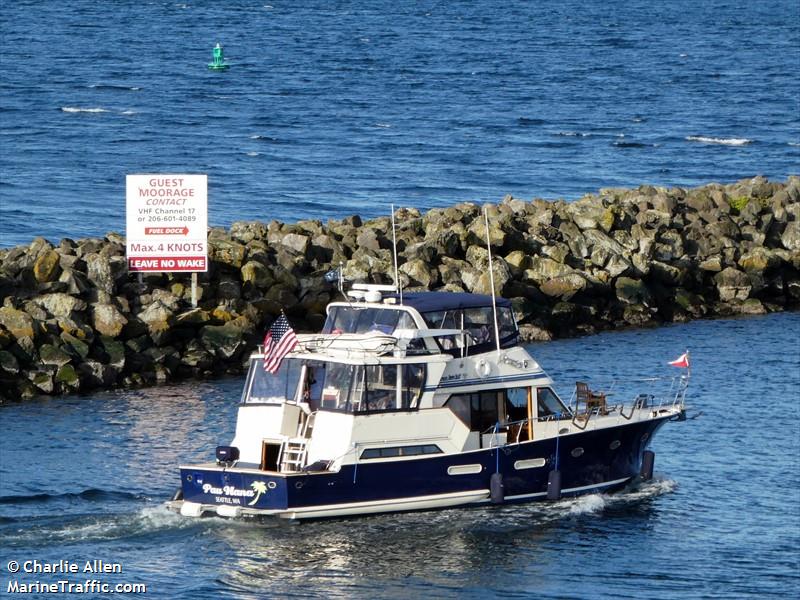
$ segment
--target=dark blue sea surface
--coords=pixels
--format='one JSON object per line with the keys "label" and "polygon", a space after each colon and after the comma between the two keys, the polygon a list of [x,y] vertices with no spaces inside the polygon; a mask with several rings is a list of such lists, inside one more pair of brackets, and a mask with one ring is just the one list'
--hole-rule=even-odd
{"label": "dark blue sea surface", "polygon": [[[0,26],[3,50],[0,59],[0,247],[26,243],[39,234],[55,241],[124,230],[126,173],[208,173],[210,225],[226,225],[241,219],[280,220],[387,214],[391,203],[424,209],[460,201],[496,202],[506,195],[573,199],[605,187],[648,184],[690,186],[714,181],[728,182],[759,174],[778,179],[800,172],[800,8],[798,0],[629,2],[620,0],[597,2],[330,1],[254,2],[45,0],[4,2]],[[231,66],[225,73],[206,69],[216,42],[222,43]]]}
{"label": "dark blue sea surface", "polygon": [[[215,445],[231,441],[241,379],[40,400],[0,407],[0,579],[5,593],[8,580],[54,582],[59,575],[9,575],[7,562],[32,560],[77,562],[98,559],[122,565],[123,573],[93,576],[104,583],[147,583],[149,597],[194,600],[198,598],[253,599],[299,597],[340,598],[791,598],[800,594],[800,416],[797,393],[800,388],[800,313],[786,313],[736,320],[701,321],[656,329],[620,332],[532,345],[531,352],[558,382],[557,391],[568,398],[576,380],[676,374],[666,363],[690,347],[692,368],[687,422],[666,424],[650,445],[656,453],[655,480],[612,495],[591,495],[561,502],[390,515],[307,523],[242,524],[214,518],[200,521],[173,515],[161,506],[178,485],[178,464],[211,459]],[[59,578],[84,581],[84,574]]]}

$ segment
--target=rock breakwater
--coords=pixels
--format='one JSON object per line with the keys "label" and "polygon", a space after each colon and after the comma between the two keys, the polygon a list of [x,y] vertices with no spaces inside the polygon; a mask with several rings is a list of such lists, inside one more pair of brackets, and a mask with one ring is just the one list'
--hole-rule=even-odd
{"label": "rock breakwater", "polygon": [[[199,304],[193,309],[188,274],[149,274],[140,278],[126,269],[124,237],[112,233],[101,239],[62,240],[56,245],[38,237],[30,245],[0,250],[0,399],[11,400],[103,388],[145,386],[184,378],[201,378],[242,371],[247,356],[282,309],[297,330],[317,331],[324,321],[325,307],[338,294],[324,279],[325,272],[342,264],[347,280],[392,284],[392,230],[389,216],[365,221],[355,216],[338,221],[236,222],[228,229],[209,229],[210,270],[200,275]],[[606,189],[573,202],[507,198],[488,209],[496,291],[513,302],[525,340],[544,340],[608,329],[738,314],[760,314],[800,305],[800,177],[774,183],[759,177],[728,185],[713,184],[693,189],[671,188]],[[396,211],[400,275],[405,289],[429,289],[491,293],[482,206],[466,203],[422,213],[413,208]]]}

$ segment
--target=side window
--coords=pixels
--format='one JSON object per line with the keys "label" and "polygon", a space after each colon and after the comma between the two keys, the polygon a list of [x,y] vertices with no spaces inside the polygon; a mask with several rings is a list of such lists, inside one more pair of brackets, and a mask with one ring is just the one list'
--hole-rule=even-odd
{"label": "side window", "polygon": [[391,410],[396,408],[396,380],[397,370],[396,365],[371,365],[366,367],[366,378],[368,387],[364,406],[360,408],[363,411],[370,412]]}
{"label": "side window", "polygon": [[549,388],[537,388],[537,401],[538,419],[544,419],[551,418],[556,415],[560,415],[564,416],[571,415],[569,411],[563,404],[553,391]]}
{"label": "side window", "polygon": [[402,395],[402,409],[411,409],[418,408],[418,403],[424,386],[426,370],[424,364],[407,364],[403,366]]}
{"label": "side window", "polygon": [[443,406],[448,408],[469,428],[471,424],[471,409],[470,394],[458,394],[450,396]]}
{"label": "side window", "polygon": [[472,403],[472,425],[471,429],[474,431],[485,432],[492,429],[499,422],[498,397],[497,392],[490,391],[477,394],[473,394]]}
{"label": "side window", "polygon": [[324,384],[321,393],[320,409],[347,410],[351,396],[357,396],[360,391],[360,385],[363,380],[363,368],[352,365],[332,363],[328,363],[324,370],[325,374]]}
{"label": "side window", "polygon": [[498,407],[498,391],[487,391],[473,394],[459,394],[451,396],[444,405],[452,411],[466,425],[473,431],[485,432],[492,429],[500,419]]}
{"label": "side window", "polygon": [[370,365],[365,368],[365,392],[362,396],[364,400],[363,404],[353,403],[353,410],[357,412],[375,412],[405,410],[412,410],[417,409],[425,378],[425,364],[406,364],[404,365]]}
{"label": "side window", "polygon": [[519,422],[528,419],[528,388],[513,388],[506,390],[506,412],[507,420],[511,422]]}
{"label": "side window", "polygon": [[517,327],[514,319],[513,312],[510,308],[498,307],[498,326],[500,338],[502,340],[517,333]]}
{"label": "side window", "polygon": [[491,308],[487,309],[484,308],[464,309],[464,328],[469,334],[471,338],[471,343],[477,345],[487,343],[493,340],[493,323],[491,317]]}

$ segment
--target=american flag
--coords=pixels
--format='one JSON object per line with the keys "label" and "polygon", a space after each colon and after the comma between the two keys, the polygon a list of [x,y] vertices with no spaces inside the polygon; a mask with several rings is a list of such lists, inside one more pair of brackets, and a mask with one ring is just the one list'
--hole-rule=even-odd
{"label": "american flag", "polygon": [[272,324],[265,336],[264,341],[264,360],[263,367],[265,371],[271,374],[275,374],[278,370],[282,360],[297,344],[297,338],[283,312]]}

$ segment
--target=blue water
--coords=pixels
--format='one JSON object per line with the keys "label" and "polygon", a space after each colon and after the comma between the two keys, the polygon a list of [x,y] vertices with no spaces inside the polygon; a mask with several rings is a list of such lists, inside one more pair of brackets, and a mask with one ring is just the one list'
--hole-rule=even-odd
{"label": "blue water", "polygon": [[[728,182],[759,174],[779,179],[800,172],[800,7],[798,0],[629,2],[620,0],[539,2],[371,1],[240,2],[196,1],[106,2],[49,0],[4,2],[0,28],[2,51],[0,75],[0,247],[29,242],[37,234],[55,241],[124,230],[125,174],[143,172],[209,173],[210,225],[227,225],[238,219],[286,220],[386,214],[390,203],[427,208],[465,200],[498,201],[505,195],[573,199],[602,187],[653,184],[690,186],[713,181]],[[221,74],[205,69],[216,41],[223,45],[232,68]]]}
{"label": "blue water", "polygon": [[[797,391],[800,387],[800,313],[787,313],[736,320],[702,321],[657,329],[609,333],[530,346],[534,355],[559,383],[558,390],[568,398],[576,379],[675,374],[665,363],[690,347],[693,365],[687,422],[667,424],[655,438],[656,479],[617,495],[593,495],[557,503],[452,510],[301,524],[272,523],[261,526],[209,519],[200,522],[168,513],[160,504],[177,487],[179,463],[210,459],[215,445],[231,440],[240,379],[34,401],[0,407],[0,580],[5,592],[8,560],[72,561],[100,560],[122,564],[123,574],[97,577],[105,583],[147,583],[148,597],[186,599],[207,598],[253,599],[295,597],[354,598],[790,598],[800,594],[800,412]],[[17,580],[53,582],[57,577],[25,575]]]}

